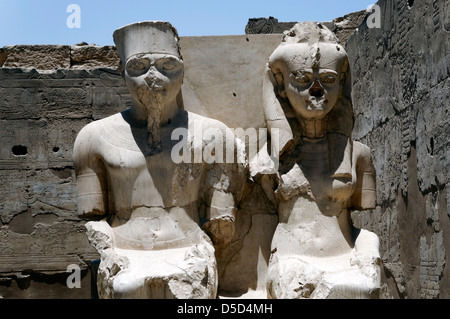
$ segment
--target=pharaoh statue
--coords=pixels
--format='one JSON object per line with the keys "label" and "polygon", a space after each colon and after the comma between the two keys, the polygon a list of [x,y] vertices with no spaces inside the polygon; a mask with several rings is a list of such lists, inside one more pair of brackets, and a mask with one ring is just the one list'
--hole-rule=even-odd
{"label": "pharaoh statue", "polygon": [[269,57],[263,84],[264,113],[271,143],[279,152],[271,155],[265,151],[266,157],[251,165],[251,175],[261,184],[267,195],[277,206],[279,221],[272,240],[270,258],[266,278],[268,298],[378,298],[380,283],[380,271],[379,238],[373,232],[353,227],[350,211],[372,209],[376,206],[375,175],[370,150],[366,145],[352,140],[353,114],[351,95],[351,77],[347,54],[332,32],[320,24],[311,21],[297,24],[284,35],[282,42]]}
{"label": "pharaoh statue", "polygon": [[[120,58],[120,70],[133,101],[129,109],[86,125],[78,134],[74,146],[74,159],[78,190],[77,203],[79,215],[90,219],[86,224],[88,239],[100,254],[97,285],[99,298],[216,298],[218,282],[215,249],[226,246],[233,235],[236,206],[242,193],[240,176],[245,176],[246,165],[232,131],[221,122],[185,110],[181,91],[184,69],[177,31],[170,23],[161,21],[147,21],[127,25],[115,31],[113,36]],[[226,155],[234,158],[225,162],[217,156],[226,148],[234,150]]]}

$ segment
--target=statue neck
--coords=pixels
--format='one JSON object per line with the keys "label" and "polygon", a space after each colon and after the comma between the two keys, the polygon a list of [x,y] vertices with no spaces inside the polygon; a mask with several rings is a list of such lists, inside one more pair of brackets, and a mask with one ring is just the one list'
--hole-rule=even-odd
{"label": "statue neck", "polygon": [[171,122],[171,121],[177,114],[180,109],[177,103],[175,99],[169,103],[162,105],[155,104],[150,106],[146,106],[139,102],[134,102],[129,110],[129,114],[133,122],[153,127],[154,128],[161,127]]}
{"label": "statue neck", "polygon": [[302,136],[305,137],[312,139],[319,139],[325,137],[326,133],[326,120],[324,119],[313,119],[309,120],[301,118],[299,120],[300,125],[302,129]]}
{"label": "statue neck", "polygon": [[147,135],[147,148],[148,146],[147,154],[156,154],[161,152],[162,148],[161,132],[163,126],[170,124],[173,118],[175,118],[180,109],[175,98],[174,100],[169,103],[161,104],[155,103],[149,106],[146,106],[139,102],[133,100],[133,103],[131,107],[128,111],[128,115],[131,122],[138,126],[146,126],[148,134]]}

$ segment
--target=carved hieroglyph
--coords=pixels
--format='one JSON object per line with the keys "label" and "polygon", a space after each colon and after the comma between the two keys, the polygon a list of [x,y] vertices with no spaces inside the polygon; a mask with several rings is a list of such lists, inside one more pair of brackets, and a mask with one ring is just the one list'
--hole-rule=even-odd
{"label": "carved hieroglyph", "polygon": [[380,285],[380,270],[379,239],[374,233],[353,227],[350,212],[354,209],[370,209],[375,207],[375,172],[369,147],[351,139],[353,120],[350,71],[346,52],[331,32],[322,25],[312,22],[298,23],[286,33],[282,43],[270,56],[263,85],[264,109],[267,126],[271,134],[272,144],[278,143],[280,152],[278,161],[260,161],[256,164],[251,163],[252,176],[261,183],[267,194],[278,206],[279,222],[272,241],[272,252],[267,273],[267,289],[269,298],[377,298]]}
{"label": "carved hieroglyph", "polygon": [[[223,123],[184,110],[181,89],[183,78],[183,62],[179,49],[177,32],[168,22],[148,21],[124,26],[114,32],[114,38],[120,57],[123,76],[132,98],[132,106],[128,110],[88,124],[78,134],[74,147],[74,155],[78,192],[77,202],[80,215],[102,219],[86,223],[88,238],[101,254],[97,285],[100,298],[217,298],[217,267],[214,248],[220,249],[230,243],[234,229],[234,215],[243,184],[239,176],[245,176],[245,159],[224,163],[217,161],[205,161],[206,149],[212,139],[220,138],[224,148],[234,147],[238,141]],[[185,153],[181,155],[172,153],[174,149]],[[214,136],[208,129],[218,133]],[[209,149],[210,154],[218,149]]]}

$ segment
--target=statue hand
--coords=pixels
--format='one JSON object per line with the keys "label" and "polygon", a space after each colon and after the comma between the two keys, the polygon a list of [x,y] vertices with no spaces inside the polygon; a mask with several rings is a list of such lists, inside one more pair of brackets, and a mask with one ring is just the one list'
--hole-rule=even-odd
{"label": "statue hand", "polygon": [[223,215],[210,220],[206,222],[203,226],[203,228],[208,235],[211,239],[214,245],[214,246],[218,246],[225,247],[229,245],[233,237],[234,233],[234,217],[229,215]]}

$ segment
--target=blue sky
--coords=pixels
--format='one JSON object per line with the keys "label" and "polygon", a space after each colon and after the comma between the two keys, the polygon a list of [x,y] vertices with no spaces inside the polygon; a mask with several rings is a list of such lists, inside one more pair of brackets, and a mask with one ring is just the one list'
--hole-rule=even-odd
{"label": "blue sky", "polygon": [[[93,43],[100,45],[113,45],[112,34],[114,30],[124,25],[138,21],[153,20],[163,20],[171,22],[182,36],[240,35],[245,33],[245,27],[249,18],[256,18],[273,16],[281,22],[302,21],[328,21],[354,11],[364,10],[376,0],[219,0],[121,0],[0,0],[0,46],[19,44],[64,44],[71,45],[82,42]],[[80,28],[69,28],[66,23],[67,18],[72,14],[65,11],[70,4],[77,4],[81,10],[80,18]]]}

